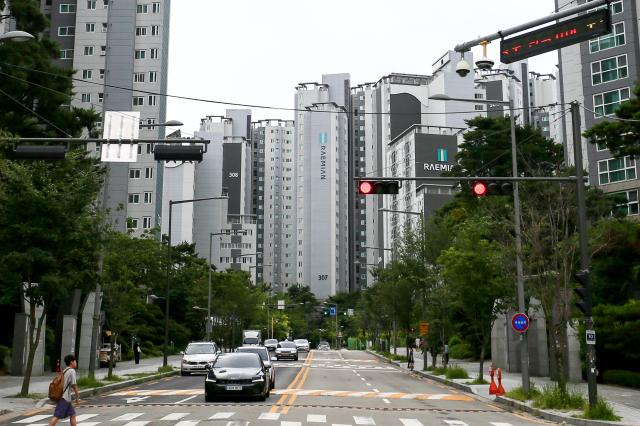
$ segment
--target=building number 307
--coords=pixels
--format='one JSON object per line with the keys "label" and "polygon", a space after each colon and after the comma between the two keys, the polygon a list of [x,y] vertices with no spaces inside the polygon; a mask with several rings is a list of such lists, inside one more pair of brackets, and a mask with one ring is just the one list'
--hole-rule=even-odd
{"label": "building number 307", "polygon": [[318,276],[318,280],[326,280],[328,279],[328,275],[326,274],[319,274]]}

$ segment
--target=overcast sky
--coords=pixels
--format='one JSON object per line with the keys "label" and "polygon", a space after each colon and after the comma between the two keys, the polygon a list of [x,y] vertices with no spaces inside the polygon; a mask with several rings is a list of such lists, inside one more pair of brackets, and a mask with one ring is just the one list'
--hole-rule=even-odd
{"label": "overcast sky", "polygon": [[[433,62],[456,45],[548,15],[554,11],[554,0],[231,0],[173,0],[171,4],[171,14],[168,93],[179,95],[241,103],[293,107],[294,86],[300,82],[321,81],[322,74],[350,72],[352,85],[374,81],[389,73],[431,74]],[[199,120],[207,115],[223,115],[228,106],[168,98],[167,119],[176,119],[185,123],[182,129],[187,134],[199,129]],[[554,72],[558,57],[555,51],[529,60],[531,70],[542,73]],[[292,112],[253,109],[253,119],[276,118],[293,119]],[[499,41],[495,41],[490,47],[490,56],[497,64]],[[473,49],[475,59],[481,56],[481,47]]]}

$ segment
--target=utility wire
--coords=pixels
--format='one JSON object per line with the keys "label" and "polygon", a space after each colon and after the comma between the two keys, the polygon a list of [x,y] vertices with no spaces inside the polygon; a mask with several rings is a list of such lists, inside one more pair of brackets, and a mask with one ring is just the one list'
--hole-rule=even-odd
{"label": "utility wire", "polygon": [[581,104],[579,104],[584,110],[592,113],[597,116],[595,117],[598,118],[607,118],[611,120],[619,121],[623,122],[640,123],[640,119],[627,119],[614,116],[611,116],[600,113],[588,108]]}
{"label": "utility wire", "polygon": [[56,129],[69,138],[72,138],[72,136],[63,130],[58,127],[53,123],[39,114],[35,111],[22,103],[1,89],[0,88],[0,93],[4,95],[16,103],[23,108],[32,113],[32,114],[52,127]]}

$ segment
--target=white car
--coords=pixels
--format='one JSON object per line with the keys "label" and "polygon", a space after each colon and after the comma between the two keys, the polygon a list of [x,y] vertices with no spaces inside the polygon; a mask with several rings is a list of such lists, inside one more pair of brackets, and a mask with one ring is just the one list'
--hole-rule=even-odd
{"label": "white car", "polygon": [[291,359],[298,362],[298,350],[295,343],[290,341],[282,341],[279,342],[275,352],[277,360],[287,359]]}
{"label": "white car", "polygon": [[310,350],[310,345],[308,340],[304,339],[295,339],[294,342],[296,346],[298,351],[302,351],[309,352]]}
{"label": "white car", "polygon": [[193,342],[188,344],[184,352],[182,352],[181,371],[181,376],[186,376],[192,373],[206,373],[209,365],[211,363],[216,359],[219,353],[216,344],[212,342]]}

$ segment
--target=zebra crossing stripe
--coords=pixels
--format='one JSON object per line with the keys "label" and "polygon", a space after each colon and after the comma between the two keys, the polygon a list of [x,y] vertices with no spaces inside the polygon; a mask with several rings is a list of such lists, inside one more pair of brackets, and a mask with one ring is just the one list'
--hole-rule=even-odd
{"label": "zebra crossing stripe", "polygon": [[145,413],[127,413],[111,420],[114,421],[127,421],[132,420],[138,417],[143,415]]}
{"label": "zebra crossing stripe", "polygon": [[403,426],[423,426],[423,424],[419,421],[416,419],[405,419],[401,418],[399,419]]}
{"label": "zebra crossing stripe", "polygon": [[23,424],[34,423],[43,419],[51,417],[50,413],[45,415],[36,415],[14,422],[15,423],[21,423]]}
{"label": "zebra crossing stripe", "polygon": [[354,420],[354,422],[358,425],[374,425],[376,424],[372,417],[367,417],[353,416]]}
{"label": "zebra crossing stripe", "polygon": [[280,413],[276,413],[264,412],[259,415],[258,420],[278,420],[280,417]]}
{"label": "zebra crossing stripe", "polygon": [[458,420],[444,420],[444,422],[448,424],[450,426],[468,426],[468,424],[462,421]]}
{"label": "zebra crossing stripe", "polygon": [[95,426],[101,423],[99,422],[80,422],[76,424],[79,426]]}
{"label": "zebra crossing stripe", "polygon": [[170,413],[159,420],[179,420],[188,415],[190,414],[188,413]]}
{"label": "zebra crossing stripe", "polygon": [[127,423],[123,426],[144,426],[149,423],[151,423],[148,421],[132,421]]}
{"label": "zebra crossing stripe", "polygon": [[198,424],[199,422],[199,420],[194,420],[196,421],[181,421],[175,424],[175,426],[194,426]]}
{"label": "zebra crossing stripe", "polygon": [[307,422],[310,423],[326,423],[326,415],[322,415],[308,414],[307,417]]}
{"label": "zebra crossing stripe", "polygon": [[233,412],[220,412],[216,413],[210,417],[209,418],[210,420],[223,419],[228,419],[232,417],[235,413]]}

